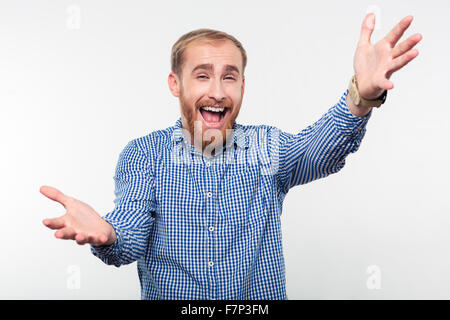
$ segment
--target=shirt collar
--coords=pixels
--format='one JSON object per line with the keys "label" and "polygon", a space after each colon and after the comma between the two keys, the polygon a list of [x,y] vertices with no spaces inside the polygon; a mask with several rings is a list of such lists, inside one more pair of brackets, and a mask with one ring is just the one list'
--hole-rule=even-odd
{"label": "shirt collar", "polygon": [[[235,122],[232,127],[233,131],[232,134],[232,138],[233,144],[242,149],[247,149],[249,145],[249,138],[247,134],[245,132],[242,127],[242,125],[238,124]],[[175,124],[172,136],[172,140],[177,144],[183,141],[185,141],[185,138],[182,132],[182,125],[181,116],[175,123]]]}

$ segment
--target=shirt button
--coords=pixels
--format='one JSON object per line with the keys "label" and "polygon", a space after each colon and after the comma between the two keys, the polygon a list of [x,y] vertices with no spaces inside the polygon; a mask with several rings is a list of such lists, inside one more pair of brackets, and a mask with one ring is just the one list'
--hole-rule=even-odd
{"label": "shirt button", "polygon": [[214,264],[213,261],[209,261],[211,262],[208,262],[208,265],[211,267],[213,267]]}
{"label": "shirt button", "polygon": [[213,232],[214,231],[214,227],[212,226],[210,226],[209,229],[210,232]]}
{"label": "shirt button", "polygon": [[212,197],[212,193],[211,192],[207,192],[207,197]]}
{"label": "shirt button", "polygon": [[205,166],[206,164],[206,167],[210,167],[211,163],[210,165],[210,162],[206,162]]}

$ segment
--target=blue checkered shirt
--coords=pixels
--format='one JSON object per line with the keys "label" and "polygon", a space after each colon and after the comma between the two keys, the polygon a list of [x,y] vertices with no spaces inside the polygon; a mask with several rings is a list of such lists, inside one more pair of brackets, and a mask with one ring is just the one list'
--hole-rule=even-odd
{"label": "blue checkered shirt", "polygon": [[181,117],[170,127],[130,141],[120,154],[114,177],[115,185],[115,209],[102,217],[114,227],[118,239],[110,246],[91,246],[92,253],[107,264],[118,266],[136,261],[143,299],[287,299],[284,260],[282,248],[281,216],[283,201],[290,188],[316,180],[337,172],[344,166],[346,155],[357,151],[366,130],[366,124],[372,112],[364,117],[355,117],[346,106],[347,89],[340,98],[318,121],[296,134],[290,134],[270,125],[242,125],[235,122],[230,138],[222,149],[212,157],[203,156],[182,135]]}

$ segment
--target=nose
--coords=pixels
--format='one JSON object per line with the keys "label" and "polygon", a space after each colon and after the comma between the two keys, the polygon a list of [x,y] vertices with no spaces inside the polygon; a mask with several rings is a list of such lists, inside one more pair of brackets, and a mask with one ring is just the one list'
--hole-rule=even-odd
{"label": "nose", "polygon": [[226,98],[225,92],[222,85],[220,78],[218,79],[220,80],[216,80],[209,82],[211,83],[208,94],[209,96],[209,98],[214,99],[218,102],[221,102],[225,100]]}

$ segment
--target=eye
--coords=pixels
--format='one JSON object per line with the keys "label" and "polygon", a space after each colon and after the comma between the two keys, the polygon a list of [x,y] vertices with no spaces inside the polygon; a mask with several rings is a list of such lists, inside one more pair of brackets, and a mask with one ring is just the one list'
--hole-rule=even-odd
{"label": "eye", "polygon": [[[204,75],[201,75],[197,76],[197,79],[207,79],[208,77]],[[223,78],[226,79],[235,80],[235,78],[230,76]]]}

